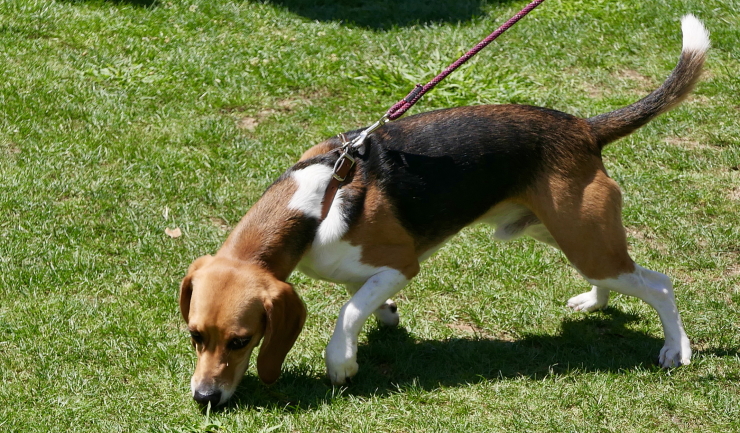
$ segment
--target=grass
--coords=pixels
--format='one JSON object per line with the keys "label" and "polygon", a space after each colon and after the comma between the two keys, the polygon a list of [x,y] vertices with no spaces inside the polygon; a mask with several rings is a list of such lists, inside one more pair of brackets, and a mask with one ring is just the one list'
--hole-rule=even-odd
{"label": "grass", "polygon": [[[187,1],[84,1],[0,0],[0,401],[0,429],[13,432],[462,431],[620,431],[740,431],[740,223],[740,127],[737,120],[740,107],[740,3],[736,0],[548,1],[422,100],[413,112],[463,104],[518,103],[542,105],[587,117],[634,101],[658,85],[674,66],[680,47],[679,16],[692,11],[705,21],[714,41],[704,80],[687,103],[606,150],[606,166],[625,191],[624,221],[637,262],[671,275],[695,354],[692,365],[665,372],[654,365],[663,338],[657,315],[641,301],[616,296],[607,310],[587,316],[566,310],[565,299],[588,289],[560,253],[528,240],[494,245],[487,227],[468,228],[425,264],[420,276],[400,295],[401,327],[390,331],[368,322],[359,348],[360,374],[349,388],[333,388],[326,379],[322,354],[345,294],[343,288],[311,280],[296,272],[292,278],[310,310],[306,328],[287,360],[283,376],[272,388],[260,384],[251,369],[228,407],[204,415],[188,395],[194,359],[176,305],[178,283],[193,258],[216,250],[232,227],[267,186],[309,146],[330,135],[370,123],[418,82],[424,82],[520,8],[523,1]],[[170,239],[164,229],[180,227],[183,236]]]}

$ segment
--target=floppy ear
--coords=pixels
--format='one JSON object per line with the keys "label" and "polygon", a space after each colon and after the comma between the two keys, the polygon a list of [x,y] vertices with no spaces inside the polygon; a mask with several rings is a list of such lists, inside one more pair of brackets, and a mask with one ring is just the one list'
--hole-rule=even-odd
{"label": "floppy ear", "polygon": [[190,306],[192,294],[192,276],[195,271],[213,258],[212,256],[206,255],[195,260],[189,267],[186,275],[181,282],[179,300],[180,311],[185,322],[188,323]]}
{"label": "floppy ear", "polygon": [[303,327],[307,313],[303,302],[290,284],[278,281],[278,286],[273,288],[264,303],[267,316],[267,322],[264,337],[257,360],[257,368],[260,379],[266,384],[270,384],[276,381],[280,374],[282,365],[287,354],[294,344]]}

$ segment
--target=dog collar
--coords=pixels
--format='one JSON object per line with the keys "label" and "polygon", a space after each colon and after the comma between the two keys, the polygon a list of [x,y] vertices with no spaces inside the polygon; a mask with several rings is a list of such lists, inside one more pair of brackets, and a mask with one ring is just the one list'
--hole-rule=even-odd
{"label": "dog collar", "polygon": [[352,172],[355,166],[355,159],[352,154],[354,149],[350,142],[347,141],[344,134],[339,134],[342,141],[341,153],[334,166],[331,178],[325,192],[323,200],[320,221],[324,220],[328,214],[337,192]]}

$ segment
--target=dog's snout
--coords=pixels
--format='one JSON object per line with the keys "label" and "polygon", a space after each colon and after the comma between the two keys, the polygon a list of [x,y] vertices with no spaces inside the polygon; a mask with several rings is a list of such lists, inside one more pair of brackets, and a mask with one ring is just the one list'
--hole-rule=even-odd
{"label": "dog's snout", "polygon": [[209,403],[211,404],[211,408],[217,406],[220,402],[222,395],[221,391],[216,390],[208,393],[202,393],[197,390],[193,394],[194,400],[200,404],[205,406]]}

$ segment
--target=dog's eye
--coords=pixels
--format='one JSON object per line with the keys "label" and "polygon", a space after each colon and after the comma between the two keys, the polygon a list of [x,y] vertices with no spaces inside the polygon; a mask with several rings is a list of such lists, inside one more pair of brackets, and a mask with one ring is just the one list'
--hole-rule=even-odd
{"label": "dog's eye", "polygon": [[229,350],[239,350],[247,346],[251,340],[251,337],[246,337],[244,338],[235,338],[230,341],[227,346]]}
{"label": "dog's eye", "polygon": [[203,342],[203,338],[201,334],[197,332],[193,331],[189,333],[194,344],[202,344]]}

